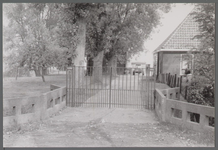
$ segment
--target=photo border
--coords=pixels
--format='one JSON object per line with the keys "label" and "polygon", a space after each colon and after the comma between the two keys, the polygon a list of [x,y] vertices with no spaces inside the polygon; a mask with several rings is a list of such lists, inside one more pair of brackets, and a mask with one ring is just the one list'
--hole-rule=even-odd
{"label": "photo border", "polygon": [[[81,3],[84,2],[93,2],[100,3],[98,2],[105,3],[132,3],[132,2],[137,3],[215,3],[216,11],[218,9],[217,2],[218,4],[217,0],[1,0],[1,4],[0,11],[2,13],[2,3],[52,3],[77,2]],[[127,147],[123,148],[109,147],[105,148],[101,147],[94,147],[94,148],[90,147],[67,148],[63,147],[47,148],[42,148],[39,147],[35,148],[26,148],[25,149],[29,150],[42,149],[50,150],[59,149],[63,149],[67,150],[74,149],[81,149],[79,150],[88,149],[96,149],[96,148],[101,149],[151,149],[155,149],[153,150],[162,149],[192,149],[194,148],[186,147],[180,147],[182,148],[174,147]],[[1,72],[0,77],[0,82],[1,88],[0,95],[2,99],[0,106],[3,110],[3,66],[2,68],[3,63],[1,63],[0,68]],[[211,148],[212,147],[195,147],[195,149],[216,149],[218,141],[217,137],[218,131],[217,129],[218,125],[216,122],[215,125],[215,147]],[[3,122],[3,118],[2,118],[0,123],[1,127],[2,138],[0,148],[3,148]],[[216,108],[218,107],[218,103],[215,102],[215,120],[218,120],[218,111]],[[218,11],[215,12],[216,24],[216,37],[218,37],[217,26],[218,15]],[[3,43],[2,39],[0,42],[1,46],[1,50],[0,57],[2,59],[1,62],[3,62],[3,53],[2,49]],[[1,36],[3,33],[3,28],[2,30],[3,24],[2,15],[1,13],[1,32],[0,30]],[[6,150],[13,150],[18,149],[23,150],[24,148],[4,148]],[[218,53],[216,52],[215,53],[216,59],[214,64],[218,64]],[[215,74],[218,75],[218,65],[215,65]],[[215,100],[218,96],[217,94],[218,92],[218,88],[215,88]],[[216,77],[215,82],[215,87],[218,87],[218,80]],[[217,52],[218,43],[217,38],[216,41],[215,48]],[[1,112],[1,116],[3,116],[3,112],[2,110]]]}

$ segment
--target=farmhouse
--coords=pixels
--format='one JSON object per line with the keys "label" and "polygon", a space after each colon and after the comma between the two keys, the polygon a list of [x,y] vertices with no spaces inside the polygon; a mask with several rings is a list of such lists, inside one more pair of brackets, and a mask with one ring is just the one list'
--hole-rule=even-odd
{"label": "farmhouse", "polygon": [[200,43],[198,40],[192,38],[199,33],[198,24],[193,18],[193,17],[190,13],[179,25],[159,46],[153,51],[154,63],[154,69],[155,67],[157,77],[161,74],[169,73],[174,75],[176,74],[177,76],[184,75],[185,73],[185,69],[189,69],[190,70],[190,74],[192,74],[193,68],[193,61],[191,62],[192,61],[187,62],[187,56],[189,57],[193,57],[193,55],[187,55],[187,52],[194,48],[197,48]]}

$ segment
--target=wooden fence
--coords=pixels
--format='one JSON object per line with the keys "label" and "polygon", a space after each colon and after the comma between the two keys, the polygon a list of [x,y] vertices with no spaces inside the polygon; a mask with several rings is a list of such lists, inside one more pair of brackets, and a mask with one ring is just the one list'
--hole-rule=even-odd
{"label": "wooden fence", "polygon": [[172,88],[179,87],[180,89],[180,94],[186,99],[188,98],[187,94],[188,88],[190,86],[185,85],[183,82],[183,76],[177,76],[177,74],[173,75],[169,74],[171,73],[168,73],[164,74],[159,74],[159,76],[157,78],[157,82],[166,84],[170,87]]}

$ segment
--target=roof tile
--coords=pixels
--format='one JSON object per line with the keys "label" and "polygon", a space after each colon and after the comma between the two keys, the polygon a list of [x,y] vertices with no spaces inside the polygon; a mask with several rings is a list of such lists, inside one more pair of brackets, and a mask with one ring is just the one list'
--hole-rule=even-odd
{"label": "roof tile", "polygon": [[160,49],[164,50],[165,49],[190,49],[194,47],[199,47],[197,46],[201,43],[196,39],[193,39],[194,36],[199,34],[198,25],[198,23],[194,20],[192,15],[189,14],[182,22],[168,37],[164,42],[162,42],[158,48],[156,48],[154,52],[159,51]]}

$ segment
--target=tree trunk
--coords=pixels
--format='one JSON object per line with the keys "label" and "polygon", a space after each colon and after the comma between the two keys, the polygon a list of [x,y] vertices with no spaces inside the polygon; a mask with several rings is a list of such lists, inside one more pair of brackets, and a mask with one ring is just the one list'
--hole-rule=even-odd
{"label": "tree trunk", "polygon": [[44,73],[46,69],[47,68],[41,67],[41,75],[43,82],[45,82]]}
{"label": "tree trunk", "polygon": [[36,76],[41,76],[40,70],[38,66],[38,69],[35,65],[34,67],[34,71]]}
{"label": "tree trunk", "polygon": [[113,56],[110,60],[108,64],[109,68],[113,67],[112,68],[112,75],[114,78],[117,74],[117,57],[115,56]]}
{"label": "tree trunk", "polygon": [[42,71],[43,75],[48,75],[48,68],[43,68]]}
{"label": "tree trunk", "polygon": [[99,52],[97,56],[93,59],[93,82],[102,82],[102,67],[103,61],[104,51],[100,51],[102,52]]}
{"label": "tree trunk", "polygon": [[17,81],[18,73],[18,66],[16,69],[16,79]]}
{"label": "tree trunk", "polygon": [[45,82],[45,79],[43,74],[41,75],[42,77],[43,82]]}
{"label": "tree trunk", "polygon": [[77,22],[78,28],[79,26],[77,37],[78,35],[78,40],[76,49],[75,53],[78,55],[74,58],[73,57],[72,63],[76,66],[85,66],[85,61],[83,60],[85,60],[84,56],[85,58],[85,53],[86,37],[86,24],[85,20],[81,19],[82,20],[78,20]]}

